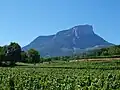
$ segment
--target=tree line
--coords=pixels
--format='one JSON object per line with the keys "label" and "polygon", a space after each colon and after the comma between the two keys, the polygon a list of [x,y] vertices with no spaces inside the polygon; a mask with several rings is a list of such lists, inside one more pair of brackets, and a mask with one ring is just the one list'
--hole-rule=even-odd
{"label": "tree line", "polygon": [[39,52],[33,49],[31,49],[25,52],[26,51],[22,51],[21,47],[18,43],[12,42],[11,41],[10,45],[0,46],[0,65],[2,66],[11,65],[15,65],[16,62],[23,62],[30,63],[34,63],[34,64],[40,61],[40,56]]}
{"label": "tree line", "polygon": [[14,66],[16,62],[30,63],[34,64],[39,63],[48,62],[50,63],[51,61],[58,60],[62,60],[67,61],[71,59],[71,58],[70,56],[56,57],[40,57],[40,54],[37,50],[33,49],[29,49],[28,51],[24,51],[22,50],[20,45],[18,43],[12,42],[8,45],[2,46],[0,46],[0,66]]}
{"label": "tree line", "polygon": [[120,55],[120,45],[116,45],[114,46],[113,46],[105,48],[97,49],[90,51],[91,52],[87,55],[90,56],[94,56],[99,57],[97,56],[106,57],[119,57]]}
{"label": "tree line", "polygon": [[53,57],[40,57],[40,53],[36,50],[34,49],[30,49],[27,51],[22,51],[21,47],[18,43],[12,42],[8,45],[2,46],[0,46],[0,64],[1,66],[8,65],[15,65],[16,61],[17,62],[32,63],[33,64],[45,62],[49,62],[50,64],[50,62],[59,60],[62,61],[67,61],[67,62],[71,60],[74,60],[86,58],[103,58],[107,57],[105,58],[112,57],[120,57],[120,45],[113,46],[105,48],[99,49],[97,49],[90,51],[85,52],[78,55],[67,56]]}

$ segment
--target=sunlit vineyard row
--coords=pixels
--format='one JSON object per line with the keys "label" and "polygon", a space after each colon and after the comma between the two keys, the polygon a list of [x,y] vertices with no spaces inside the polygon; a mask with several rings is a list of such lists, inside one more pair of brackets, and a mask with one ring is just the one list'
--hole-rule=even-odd
{"label": "sunlit vineyard row", "polygon": [[[9,67],[1,67],[0,70],[0,90],[120,90],[120,70],[119,66],[120,66],[119,62],[96,62],[90,63],[92,62],[74,62],[70,63],[60,63],[42,64],[34,66],[19,66],[11,68]],[[105,69],[102,68],[106,67],[105,68]],[[98,69],[97,67],[98,65]],[[50,67],[47,67],[48,66]],[[81,67],[83,68],[80,68]]]}

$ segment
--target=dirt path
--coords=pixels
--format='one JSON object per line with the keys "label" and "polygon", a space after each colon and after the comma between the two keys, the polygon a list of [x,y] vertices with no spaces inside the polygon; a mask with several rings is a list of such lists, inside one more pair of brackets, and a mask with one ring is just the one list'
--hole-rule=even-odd
{"label": "dirt path", "polygon": [[100,58],[96,59],[86,59],[74,60],[70,62],[82,61],[109,61],[116,60],[120,60],[120,58]]}

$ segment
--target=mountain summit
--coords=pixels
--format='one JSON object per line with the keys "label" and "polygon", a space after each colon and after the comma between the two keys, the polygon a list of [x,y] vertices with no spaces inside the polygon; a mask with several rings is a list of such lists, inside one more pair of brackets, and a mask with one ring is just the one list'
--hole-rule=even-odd
{"label": "mountain summit", "polygon": [[27,50],[31,48],[33,48],[39,51],[40,51],[41,55],[44,56],[60,56],[71,55],[75,53],[79,53],[86,50],[91,48],[104,46],[108,46],[112,45],[112,44],[106,41],[102,38],[96,34],[94,33],[93,28],[91,25],[80,25],[73,27],[67,30],[64,30],[59,32],[54,35],[46,36],[40,36],[38,37],[28,45],[24,47],[23,46],[23,50]]}
{"label": "mountain summit", "polygon": [[74,30],[73,31],[75,35],[79,35],[80,37],[80,35],[89,34],[94,34],[93,29],[93,27],[89,25],[80,25],[76,26],[70,29]]}

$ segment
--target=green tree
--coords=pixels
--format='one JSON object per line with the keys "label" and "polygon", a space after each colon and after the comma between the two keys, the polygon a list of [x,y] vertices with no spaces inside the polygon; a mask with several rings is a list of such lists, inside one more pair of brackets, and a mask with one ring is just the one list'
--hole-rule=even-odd
{"label": "green tree", "polygon": [[25,63],[29,62],[28,61],[28,56],[26,52],[24,51],[22,51],[21,54],[21,61]]}
{"label": "green tree", "polygon": [[21,48],[19,44],[14,42],[11,42],[10,45],[6,46],[8,47],[4,47],[5,49],[5,60],[10,62],[10,64],[16,64],[14,63],[21,60]]}
{"label": "green tree", "polygon": [[34,49],[30,49],[29,51],[28,49],[28,55],[29,63],[34,63],[35,64],[39,62],[40,62],[40,55],[38,51]]}
{"label": "green tree", "polygon": [[1,66],[2,62],[4,59],[5,54],[4,49],[3,47],[0,47],[0,64]]}

